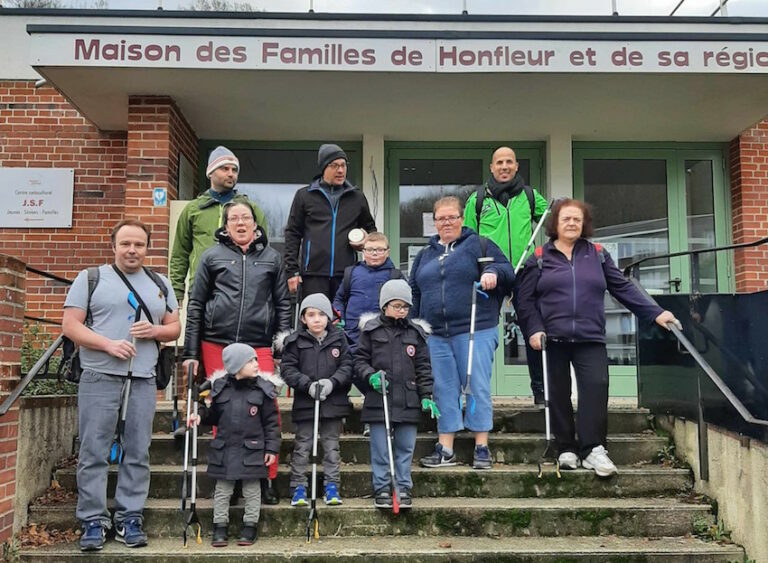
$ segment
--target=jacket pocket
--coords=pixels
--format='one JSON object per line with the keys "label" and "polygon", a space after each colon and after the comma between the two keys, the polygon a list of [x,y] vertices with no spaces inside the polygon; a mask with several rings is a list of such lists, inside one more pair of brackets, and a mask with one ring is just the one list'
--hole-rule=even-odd
{"label": "jacket pocket", "polygon": [[417,389],[416,381],[411,379],[407,379],[405,383],[406,391],[406,403],[407,407],[412,408],[419,408],[419,397]]}
{"label": "jacket pocket", "polygon": [[244,451],[243,462],[245,466],[264,466],[264,442],[261,440],[246,439],[243,444]]}
{"label": "jacket pocket", "polygon": [[206,312],[205,316],[206,322],[206,328],[211,329],[217,319],[215,318],[216,310],[218,304],[220,300],[221,295],[220,293],[216,293],[213,298],[206,305]]}
{"label": "jacket pocket", "polygon": [[217,438],[212,440],[209,447],[207,457],[208,461],[208,465],[223,466],[224,464],[226,442],[223,440]]}

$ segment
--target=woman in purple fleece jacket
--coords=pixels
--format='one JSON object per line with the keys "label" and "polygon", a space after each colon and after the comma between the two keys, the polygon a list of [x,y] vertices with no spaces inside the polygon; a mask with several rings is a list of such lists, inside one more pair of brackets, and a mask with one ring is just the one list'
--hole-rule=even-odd
{"label": "woman in purple fleece jacket", "polygon": [[[604,295],[606,290],[643,321],[654,321],[665,329],[668,323],[679,323],[672,313],[645,298],[637,288],[622,275],[607,252],[587,240],[593,234],[591,209],[584,203],[570,198],[556,202],[545,227],[550,241],[529,258],[521,278],[518,299],[522,327],[527,327],[530,344],[534,349],[541,350],[541,336],[547,334],[549,389],[553,433],[558,447],[560,468],[577,469],[581,457],[583,467],[594,470],[598,476],[608,477],[618,471],[606,452],[608,388],[608,362],[605,344],[605,322]],[[578,389],[579,403],[577,424],[575,428],[571,400],[570,363],[574,366]],[[575,437],[576,429],[579,437],[578,446]]]}

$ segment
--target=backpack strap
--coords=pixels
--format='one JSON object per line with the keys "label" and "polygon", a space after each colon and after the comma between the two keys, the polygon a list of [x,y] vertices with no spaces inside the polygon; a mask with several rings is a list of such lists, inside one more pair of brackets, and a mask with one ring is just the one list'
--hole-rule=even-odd
{"label": "backpack strap", "polygon": [[486,193],[486,188],[485,184],[481,184],[477,189],[476,194],[475,211],[476,215],[477,233],[480,234],[480,226],[481,214]]}
{"label": "backpack strap", "polygon": [[390,270],[390,280],[400,279],[404,279],[404,277],[403,273],[399,268],[395,267]]}
{"label": "backpack strap", "polygon": [[536,256],[537,266],[539,271],[539,275],[541,275],[541,272],[543,268],[543,247],[539,246],[535,248],[534,252],[535,258]]}
{"label": "backpack strap", "polygon": [[530,211],[531,221],[535,221],[535,207],[536,205],[534,192],[532,187],[526,184],[523,188],[529,203]]}
{"label": "backpack strap", "polygon": [[593,243],[596,250],[597,251],[600,258],[601,264],[604,264],[606,259],[605,258],[605,253],[604,249],[602,245],[598,243]]}
{"label": "backpack strap", "polygon": [[93,320],[90,305],[92,296],[99,282],[100,276],[99,267],[88,267],[87,270],[88,292],[87,297],[86,311],[85,326],[89,327],[93,325]]}
{"label": "backpack strap", "polygon": [[160,276],[155,271],[148,267],[144,266],[143,269],[148,276],[158,287],[162,293],[165,300],[166,310],[169,314],[172,310],[169,306],[167,301],[168,293],[168,288],[162,280]]}
{"label": "backpack strap", "polygon": [[344,271],[343,275],[342,286],[345,294],[348,300],[351,287],[351,277],[352,271],[356,266],[358,264],[352,264],[354,265],[347,266]]}

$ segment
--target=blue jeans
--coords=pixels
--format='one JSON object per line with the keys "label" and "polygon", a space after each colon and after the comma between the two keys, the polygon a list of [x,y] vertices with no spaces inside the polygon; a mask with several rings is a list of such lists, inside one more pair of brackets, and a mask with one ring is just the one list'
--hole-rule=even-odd
{"label": "blue jeans", "polygon": [[441,415],[437,422],[438,433],[454,433],[465,428],[474,432],[483,432],[493,430],[493,408],[491,400],[491,380],[493,359],[498,343],[498,326],[475,332],[472,376],[470,383],[471,394],[475,404],[474,414],[466,407],[463,419],[460,406],[461,390],[466,383],[468,359],[469,333],[464,333],[451,337],[429,336],[428,341],[432,369],[434,377],[433,396]]}
{"label": "blue jeans", "polygon": [[[397,487],[399,491],[410,490],[413,486],[411,476],[411,465],[416,442],[417,424],[392,423],[393,433],[392,439],[393,455]],[[384,488],[388,488],[391,482],[389,464],[386,428],[384,423],[370,423],[370,448],[372,471],[372,482],[374,492]]]}
{"label": "blue jeans", "polygon": [[[111,524],[110,514],[107,508],[107,480],[109,465],[108,459],[119,415],[120,392],[128,379],[124,377],[104,374],[85,369],[82,374],[78,394],[78,407],[80,450],[77,470],[78,498],[76,516],[80,522],[99,521],[108,529]],[[118,469],[117,487],[115,493],[115,522],[119,523],[130,517],[141,517],[149,489],[150,475],[149,451],[156,400],[156,386],[154,378],[132,378],[124,433],[122,439],[124,458]]]}

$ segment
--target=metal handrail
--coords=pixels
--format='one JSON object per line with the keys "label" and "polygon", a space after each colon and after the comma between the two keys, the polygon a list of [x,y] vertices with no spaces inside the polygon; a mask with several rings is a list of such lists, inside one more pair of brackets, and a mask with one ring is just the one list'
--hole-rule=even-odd
{"label": "metal handrail", "polygon": [[24,376],[0,407],[0,416],[4,416],[38,373],[48,362],[62,344],[64,340],[64,336],[60,335],[43,354],[34,365],[30,371]]}
{"label": "metal handrail", "polygon": [[758,240],[746,243],[741,243],[717,247],[690,250],[664,254],[647,256],[635,261],[624,267],[623,272],[625,277],[630,277],[632,270],[635,270],[638,266],[644,262],[653,260],[690,255],[697,255],[705,253],[744,248],[762,245],[768,243],[768,236]]}
{"label": "metal handrail", "polygon": [[[45,278],[68,285],[72,285],[73,281],[27,265],[25,265],[26,271],[31,272]],[[41,317],[36,317],[24,315],[25,320],[47,324],[60,325],[60,321],[57,321]]]}

